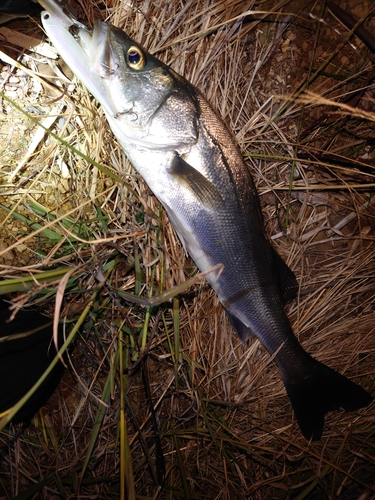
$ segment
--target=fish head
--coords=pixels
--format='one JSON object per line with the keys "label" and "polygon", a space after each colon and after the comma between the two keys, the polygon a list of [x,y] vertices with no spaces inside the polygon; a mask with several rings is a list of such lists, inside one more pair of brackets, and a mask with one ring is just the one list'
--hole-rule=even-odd
{"label": "fish head", "polygon": [[108,23],[96,21],[91,38],[88,42],[88,32],[81,29],[77,30],[82,44],[87,53],[91,64],[91,71],[98,76],[106,87],[116,106],[116,117],[123,122],[128,122],[134,128],[145,128],[152,117],[166,99],[175,89],[176,75],[171,69],[146,51],[123,31]]}
{"label": "fish head", "polygon": [[197,129],[198,103],[185,79],[145,50],[122,30],[108,23],[97,20],[92,31],[79,21],[57,0],[39,0],[47,10],[41,13],[42,24],[48,36],[57,50],[73,72],[101,104],[111,127],[121,145],[126,151],[130,144],[153,149],[172,149],[184,154],[197,139]]}

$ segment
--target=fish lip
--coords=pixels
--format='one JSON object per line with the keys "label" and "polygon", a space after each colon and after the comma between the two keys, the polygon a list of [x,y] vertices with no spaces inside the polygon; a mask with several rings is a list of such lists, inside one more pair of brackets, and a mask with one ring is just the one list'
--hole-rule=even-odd
{"label": "fish lip", "polygon": [[[114,62],[113,50],[110,43],[109,37],[110,29],[110,25],[96,19],[92,33],[89,53],[89,57],[93,72],[97,74],[102,78],[108,80],[113,76],[117,68]],[[82,34],[81,29],[79,34]]]}
{"label": "fish lip", "polygon": [[91,72],[103,79],[108,80],[115,74],[117,67],[114,61],[115,60],[109,37],[111,26],[107,23],[96,19],[92,30],[78,22],[66,27],[74,37],[77,42],[84,51],[88,59]]}

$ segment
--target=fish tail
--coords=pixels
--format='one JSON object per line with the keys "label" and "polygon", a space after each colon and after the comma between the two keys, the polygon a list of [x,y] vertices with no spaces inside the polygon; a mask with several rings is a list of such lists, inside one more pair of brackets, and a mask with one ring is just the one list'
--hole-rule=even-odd
{"label": "fish tail", "polygon": [[302,433],[306,439],[317,440],[321,438],[324,422],[324,417],[327,412],[343,408],[347,411],[353,411],[366,406],[372,401],[372,396],[361,387],[350,380],[309,356],[311,361],[311,369],[304,377],[296,378],[292,381],[284,381],[285,386],[289,397],[298,423]]}

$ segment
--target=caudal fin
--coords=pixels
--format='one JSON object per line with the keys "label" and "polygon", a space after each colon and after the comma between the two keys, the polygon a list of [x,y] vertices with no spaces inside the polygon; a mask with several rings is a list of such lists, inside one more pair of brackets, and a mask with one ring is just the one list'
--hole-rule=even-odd
{"label": "caudal fin", "polygon": [[296,418],[302,433],[306,439],[317,440],[321,438],[324,422],[324,417],[327,412],[343,408],[347,411],[352,411],[368,405],[372,400],[371,395],[361,387],[323,364],[311,358],[312,362],[312,368],[308,375],[303,378],[290,382],[284,381],[286,389],[294,410]]}

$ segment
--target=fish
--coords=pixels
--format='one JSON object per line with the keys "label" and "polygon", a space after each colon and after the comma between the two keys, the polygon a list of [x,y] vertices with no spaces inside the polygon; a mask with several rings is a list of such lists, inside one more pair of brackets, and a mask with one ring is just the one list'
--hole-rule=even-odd
{"label": "fish", "polygon": [[322,436],[325,413],[342,408],[350,412],[367,406],[373,397],[364,389],[309,355],[296,338],[285,310],[285,303],[294,296],[298,285],[294,274],[273,248],[266,234],[258,193],[249,169],[231,132],[198,89],[171,68],[149,53],[122,30],[108,23],[96,20],[92,31],[77,20],[63,4],[54,0],[39,0],[45,10],[41,15],[42,24],[49,38],[66,63],[101,105],[114,135],[135,169],[143,178],[163,206],[185,250],[191,257],[201,272],[207,272],[206,278],[221,302],[237,335],[246,344],[250,337],[256,337],[274,359],[291,402],[297,422],[304,437],[309,440],[318,440]]}

